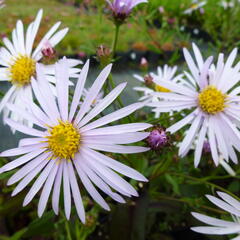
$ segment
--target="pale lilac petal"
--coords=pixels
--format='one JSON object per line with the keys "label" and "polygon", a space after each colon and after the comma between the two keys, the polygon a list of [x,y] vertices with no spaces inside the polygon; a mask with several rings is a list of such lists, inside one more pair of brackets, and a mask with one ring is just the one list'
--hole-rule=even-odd
{"label": "pale lilac petal", "polygon": [[204,145],[204,141],[206,137],[207,129],[207,120],[205,119],[202,125],[198,138],[194,155],[194,166],[197,167],[198,167],[198,165],[200,161],[202,153],[203,145]]}
{"label": "pale lilac petal", "polygon": [[33,198],[37,193],[43,185],[52,170],[54,165],[55,165],[55,161],[53,160],[51,160],[42,172],[34,183],[30,190],[26,196],[23,203],[23,206],[25,206],[29,203],[30,203]]}
{"label": "pale lilac petal", "polygon": [[34,158],[46,150],[44,149],[40,149],[33,151],[18,158],[6,164],[1,168],[2,172],[8,171],[18,167],[19,166],[29,161]]}
{"label": "pale lilac petal", "polygon": [[73,198],[76,208],[78,215],[82,222],[83,223],[85,223],[85,212],[84,208],[83,203],[80,192],[76,177],[74,171],[72,164],[72,162],[69,162],[67,163],[68,167],[68,172],[69,176],[70,184],[72,190]]}
{"label": "pale lilac petal", "polygon": [[19,155],[31,152],[40,149],[38,148],[42,148],[46,146],[45,145],[44,143],[38,143],[33,146],[23,146],[16,148],[10,149],[5,151],[0,154],[1,157],[7,157]]}
{"label": "pale lilac petal", "polygon": [[59,166],[58,167],[58,163],[55,163],[55,164],[48,176],[48,177],[45,183],[39,200],[38,207],[38,216],[41,217],[46,207],[49,196],[52,189],[52,188],[57,171]]}
{"label": "pale lilac petal", "polygon": [[110,145],[105,144],[101,144],[87,143],[89,144],[85,144],[90,148],[101,151],[117,153],[123,153],[127,154],[138,153],[145,152],[151,149],[147,147],[135,146],[127,146],[108,144]]}
{"label": "pale lilac petal", "polygon": [[239,225],[239,224],[234,222],[222,220],[216,219],[218,218],[209,217],[205,215],[194,212],[190,213],[197,219],[202,222],[213,226],[223,227],[227,227]]}
{"label": "pale lilac petal", "polygon": [[71,208],[71,198],[70,183],[69,178],[73,177],[71,176],[69,176],[67,162],[67,160],[63,160],[63,181],[64,197],[64,203],[65,215],[68,220],[70,218]]}
{"label": "pale lilac petal", "polygon": [[88,123],[90,121],[100,113],[112,103],[121,93],[126,86],[127,83],[123,83],[121,84],[120,84],[115,88],[105,97],[84,117],[79,123],[78,126],[81,127]]}
{"label": "pale lilac petal", "polygon": [[24,189],[37,175],[45,166],[50,160],[51,159],[46,159],[44,160],[35,168],[21,180],[17,186],[12,193],[12,196],[14,196]]}
{"label": "pale lilac petal", "polygon": [[101,144],[127,144],[134,143],[140,141],[141,141],[149,136],[149,133],[147,132],[136,132],[132,133],[124,133],[120,134],[104,135],[95,135],[85,136],[84,134],[80,135],[82,136],[82,141],[86,144],[90,143],[90,144],[94,143]]}
{"label": "pale lilac petal", "polygon": [[24,35],[24,29],[23,24],[21,20],[18,20],[16,26],[16,32],[18,41],[19,49],[18,49],[20,53],[24,55],[25,53]]}
{"label": "pale lilac petal", "polygon": [[28,50],[28,54],[30,54],[31,53],[34,41],[39,28],[40,23],[42,18],[43,11],[41,8],[38,12],[38,13],[34,21],[31,26],[33,26],[29,29],[32,31],[29,31],[29,36],[26,40],[26,47]]}
{"label": "pale lilac petal", "polygon": [[196,232],[205,234],[214,235],[219,235],[230,234],[239,233],[240,231],[240,225],[236,225],[238,226],[226,227],[228,228],[224,227],[226,228],[218,227],[204,227],[206,226],[200,227],[193,227],[190,229]]}
{"label": "pale lilac petal", "polygon": [[61,22],[58,22],[54,24],[44,36],[34,51],[32,55],[32,59],[33,58],[35,59],[41,50],[45,42],[54,34],[61,24]]}
{"label": "pale lilac petal", "polygon": [[152,125],[147,123],[131,123],[127,124],[124,124],[99,128],[87,131],[84,132],[84,136],[88,136],[105,135],[109,135],[125,133],[129,133],[133,132],[142,131],[152,127]]}
{"label": "pale lilac petal", "polygon": [[44,161],[49,157],[51,153],[47,152],[49,153],[44,152],[46,153],[43,153],[25,165],[13,175],[12,175],[10,179],[8,180],[7,185],[11,185],[17,182],[23,178],[30,172],[34,169],[43,161]]}
{"label": "pale lilac petal", "polygon": [[106,80],[111,70],[112,66],[112,64],[110,64],[104,68],[101,72],[97,78],[94,82],[89,91],[76,117],[76,123],[79,123],[83,117],[89,110],[92,103],[96,98],[98,94]]}
{"label": "pale lilac petal", "polygon": [[75,88],[74,94],[70,109],[69,117],[69,121],[73,121],[72,120],[74,116],[81,97],[84,86],[86,81],[89,68],[89,60],[87,60],[87,61],[83,67],[79,76],[76,87]]}
{"label": "pale lilac petal", "polygon": [[52,206],[54,211],[56,215],[58,215],[59,207],[59,201],[61,185],[63,172],[63,165],[62,160],[59,164],[59,166],[56,178],[55,179],[53,190],[52,199]]}
{"label": "pale lilac petal", "polygon": [[68,59],[64,58],[57,63],[56,62],[55,69],[55,73],[57,81],[56,84],[57,94],[58,104],[61,116],[61,119],[64,121],[68,120],[68,101],[69,91],[68,93],[69,86],[68,81],[69,83],[69,72],[67,64],[67,60]]}
{"label": "pale lilac petal", "polygon": [[195,117],[196,117],[199,112],[199,110],[197,109],[191,113],[181,120],[176,123],[170,127],[165,130],[171,132],[169,133],[174,133],[186,125],[191,123]]}
{"label": "pale lilac petal", "polygon": [[128,106],[116,111],[109,114],[103,117],[88,124],[81,128],[81,132],[89,131],[89,130],[105,125],[109,123],[123,118],[129,115],[134,112],[138,109],[144,106],[144,104],[142,103],[135,103]]}
{"label": "pale lilac petal", "polygon": [[101,153],[94,151],[90,149],[84,148],[84,151],[88,152],[88,155],[92,157],[93,159],[106,166],[111,168],[116,171],[130,178],[140,181],[144,181],[144,182],[148,181],[144,176],[132,168],[129,167],[107,156]]}
{"label": "pale lilac petal", "polygon": [[229,204],[231,205],[238,210],[240,210],[240,202],[228,194],[223,192],[219,192],[218,190],[217,194],[225,201]]}
{"label": "pale lilac petal", "polygon": [[[47,139],[45,138],[24,138],[20,140],[19,143],[19,147],[27,146],[32,145],[34,145],[40,143],[46,142]],[[0,155],[1,157],[1,153]]]}
{"label": "pale lilac petal", "polygon": [[237,216],[240,216],[240,210],[239,210],[235,208],[229,204],[215,197],[210,195],[206,195],[207,198],[214,204],[225,211],[226,211]]}
{"label": "pale lilac petal", "polygon": [[84,186],[90,195],[100,206],[104,208],[104,209],[109,211],[110,209],[107,203],[106,202],[98,192],[95,188],[91,182],[88,178],[86,174],[82,170],[80,166],[81,165],[78,160],[74,161],[75,166],[79,176]]}
{"label": "pale lilac petal", "polygon": [[32,128],[27,127],[21,124],[11,120],[12,119],[5,119],[5,121],[9,126],[18,131],[24,133],[28,135],[39,137],[44,137],[46,136],[45,132],[40,131]]}
{"label": "pale lilac petal", "polygon": [[188,130],[186,135],[181,143],[179,150],[179,154],[182,158],[183,157],[187,154],[190,149],[195,138],[201,125],[202,121],[202,114],[200,113],[193,121],[189,130]]}
{"label": "pale lilac petal", "polygon": [[125,203],[125,200],[118,194],[114,192],[112,192],[111,188],[99,177],[95,173],[95,172],[90,169],[86,164],[80,164],[79,166],[85,173],[94,184],[101,190],[109,196],[116,201],[120,203]]}
{"label": "pale lilac petal", "polygon": [[4,108],[6,104],[9,100],[12,95],[16,89],[16,86],[12,86],[4,96],[1,101],[0,104],[0,112],[1,112],[3,108]]}
{"label": "pale lilac petal", "polygon": [[126,181],[117,174],[108,168],[104,166],[96,161],[93,161],[85,151],[84,154],[84,162],[87,162],[96,173],[104,180],[103,176],[104,177],[107,179],[108,184],[110,184],[115,190],[117,185],[119,187],[116,189],[120,189],[123,191],[120,193],[124,193],[123,192],[134,196],[138,196],[138,194],[136,190]]}

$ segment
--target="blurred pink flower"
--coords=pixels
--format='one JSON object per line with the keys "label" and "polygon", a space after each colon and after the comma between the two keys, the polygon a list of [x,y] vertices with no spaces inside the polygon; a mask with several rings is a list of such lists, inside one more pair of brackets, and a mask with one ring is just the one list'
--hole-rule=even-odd
{"label": "blurred pink flower", "polygon": [[112,3],[110,0],[106,0],[108,3],[113,13],[114,17],[116,17],[124,20],[131,12],[134,7],[141,3],[146,3],[149,1],[147,0],[114,0]]}

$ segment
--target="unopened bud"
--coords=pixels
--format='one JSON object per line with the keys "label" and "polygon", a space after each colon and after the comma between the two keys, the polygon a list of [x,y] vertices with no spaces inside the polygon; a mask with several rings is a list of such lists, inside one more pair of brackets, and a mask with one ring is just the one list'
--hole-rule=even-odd
{"label": "unopened bud", "polygon": [[165,128],[157,126],[158,127],[154,127],[147,139],[147,142],[149,146],[152,150],[160,150],[164,148],[164,147],[169,145],[170,143],[170,139],[165,129]]}
{"label": "unopened bud", "polygon": [[142,57],[141,60],[140,64],[140,68],[143,70],[147,70],[148,68],[148,62],[146,58]]}
{"label": "unopened bud", "polygon": [[97,57],[101,64],[105,66],[106,65],[111,61],[111,52],[110,48],[109,48],[104,45],[100,45],[99,48],[98,46],[96,51]]}
{"label": "unopened bud", "polygon": [[146,86],[151,87],[152,87],[153,83],[153,76],[152,78],[150,74],[148,74],[144,76],[144,81]]}
{"label": "unopened bud", "polygon": [[56,52],[54,48],[53,48],[51,44],[47,39],[44,43],[41,51],[44,57],[50,59],[54,58],[56,56]]}

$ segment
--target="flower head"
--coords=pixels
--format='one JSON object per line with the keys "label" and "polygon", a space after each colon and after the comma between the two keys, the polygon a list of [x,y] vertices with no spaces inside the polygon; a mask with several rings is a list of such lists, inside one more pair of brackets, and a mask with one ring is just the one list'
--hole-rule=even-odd
{"label": "flower head", "polygon": [[223,192],[217,192],[220,198],[219,198],[209,195],[206,196],[211,202],[223,210],[228,212],[231,215],[232,221],[228,221],[215,218],[204,215],[199,213],[193,212],[192,213],[193,216],[200,221],[209,225],[211,226],[207,226],[193,227],[191,229],[196,232],[211,235],[223,235],[238,234],[238,237],[234,238],[232,238],[232,240],[236,240],[240,239],[240,202],[228,194]]}
{"label": "flower head", "polygon": [[[5,108],[6,104],[10,103],[16,106],[27,108],[30,102],[33,101],[31,86],[31,81],[36,75],[36,65],[42,58],[46,51],[50,52],[54,46],[58,44],[68,32],[67,28],[57,31],[61,23],[57,22],[45,35],[34,50],[35,43],[35,39],[37,35],[41,20],[43,11],[41,9],[35,19],[28,27],[25,35],[22,21],[17,21],[16,27],[12,33],[12,42],[7,38],[2,39],[5,46],[0,49],[0,60],[2,67],[0,67],[0,73],[1,81],[9,81],[12,85],[0,103],[0,113],[4,108],[4,118],[9,117],[9,116],[14,120],[27,124],[28,126],[32,126],[32,123],[23,118],[21,114],[9,111],[9,109]],[[54,70],[54,65],[44,66],[44,71],[47,75],[47,79],[51,82],[55,83]],[[68,63],[71,68],[70,73],[72,77],[76,77],[79,72],[79,68],[73,68],[81,62],[81,61],[69,59]],[[45,46],[47,42],[48,46]]]}
{"label": "flower head", "polygon": [[212,64],[213,57],[209,57],[205,62],[196,44],[192,44],[195,56],[196,62],[194,60],[186,49],[184,49],[184,55],[191,73],[185,72],[189,84],[187,85],[161,80],[158,81],[160,85],[172,91],[159,94],[161,101],[150,103],[149,106],[156,107],[156,111],[164,112],[169,111],[180,111],[187,108],[191,113],[175,124],[167,129],[171,134],[189,124],[191,125],[180,145],[179,151],[179,155],[183,157],[187,154],[196,138],[196,146],[194,160],[196,166],[198,166],[206,139],[210,143],[211,154],[214,161],[215,165],[219,164],[220,154],[228,161],[229,157],[235,164],[238,161],[234,149],[240,150],[240,133],[235,124],[235,120],[239,122],[240,118],[238,112],[240,99],[238,95],[240,88],[235,88],[240,78],[240,74],[239,69],[240,63],[235,66],[233,64],[237,54],[237,49],[234,49],[224,64],[223,54],[219,55],[216,67]]}
{"label": "flower head", "polygon": [[106,0],[108,3],[112,11],[115,22],[119,24],[123,23],[125,20],[129,15],[134,7],[141,3],[146,3],[149,1],[147,0],[113,0],[113,2],[109,1],[111,0]]}
{"label": "flower head", "polygon": [[[35,95],[41,107],[32,102],[29,103],[31,112],[19,109],[26,119],[31,120],[38,128],[29,128],[10,119],[5,120],[10,126],[23,133],[34,136],[30,138],[25,138],[20,141],[19,147],[2,152],[1,156],[22,156],[3,166],[0,171],[5,172],[25,164],[22,168],[15,173],[8,181],[9,185],[20,181],[11,195],[15,195],[24,189],[35,177],[37,178],[24,200],[24,206],[29,203],[42,187],[42,191],[38,206],[38,216],[42,215],[46,207],[49,196],[52,190],[52,205],[55,213],[58,215],[60,190],[63,183],[64,208],[66,217],[70,218],[72,196],[80,219],[85,223],[85,213],[79,187],[77,181],[76,174],[78,175],[83,185],[94,200],[105,209],[109,211],[109,206],[96,189],[96,186],[112,198],[121,203],[126,201],[119,195],[129,196],[137,196],[136,190],[125,180],[115,172],[140,181],[147,181],[145,177],[133,169],[100,152],[121,153],[127,154],[144,152],[150,149],[145,147],[124,145],[140,141],[148,137],[149,133],[140,131],[150,128],[151,124],[141,123],[134,123],[104,126],[127,116],[143,106],[143,103],[136,103],[123,108],[102,117],[98,117],[102,111],[110,105],[119,95],[125,87],[126,83],[120,84],[116,87],[91,109],[92,101],[97,97],[111,70],[111,64],[104,68],[89,90],[83,101],[80,101],[86,80],[89,66],[89,60],[84,66],[79,76],[71,104],[69,104],[69,68],[67,60],[63,58],[56,66],[56,85],[57,99],[53,94],[40,65],[37,65],[37,80],[32,79],[31,84]],[[80,108],[78,102],[82,102]],[[12,106],[13,110],[17,108]]]}

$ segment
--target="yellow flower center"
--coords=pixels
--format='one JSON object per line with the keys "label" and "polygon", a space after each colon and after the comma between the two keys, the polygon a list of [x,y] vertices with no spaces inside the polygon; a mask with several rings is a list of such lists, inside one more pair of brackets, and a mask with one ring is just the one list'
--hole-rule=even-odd
{"label": "yellow flower center", "polygon": [[36,67],[36,61],[31,58],[25,55],[19,55],[14,62],[10,67],[9,72],[10,70],[10,77],[12,84],[16,85],[21,87],[27,85],[31,82],[31,77],[35,75]]}
{"label": "yellow flower center", "polygon": [[50,150],[53,152],[53,156],[57,158],[57,157],[61,159],[67,159],[69,160],[74,158],[75,153],[77,153],[79,149],[80,139],[80,135],[76,128],[70,123],[68,121],[66,122],[59,121],[59,124],[53,127],[49,130],[50,136],[47,136],[48,148]]}
{"label": "yellow flower center", "polygon": [[192,9],[198,8],[199,5],[196,3],[197,4],[193,4],[189,7]]}
{"label": "yellow flower center", "polygon": [[213,86],[207,86],[198,96],[198,102],[200,106],[203,111],[209,114],[215,114],[219,112],[223,111],[226,105],[225,104],[227,95],[224,94],[215,87]]}
{"label": "yellow flower center", "polygon": [[170,92],[172,91],[168,89],[159,85],[155,84],[155,91],[160,92]]}

